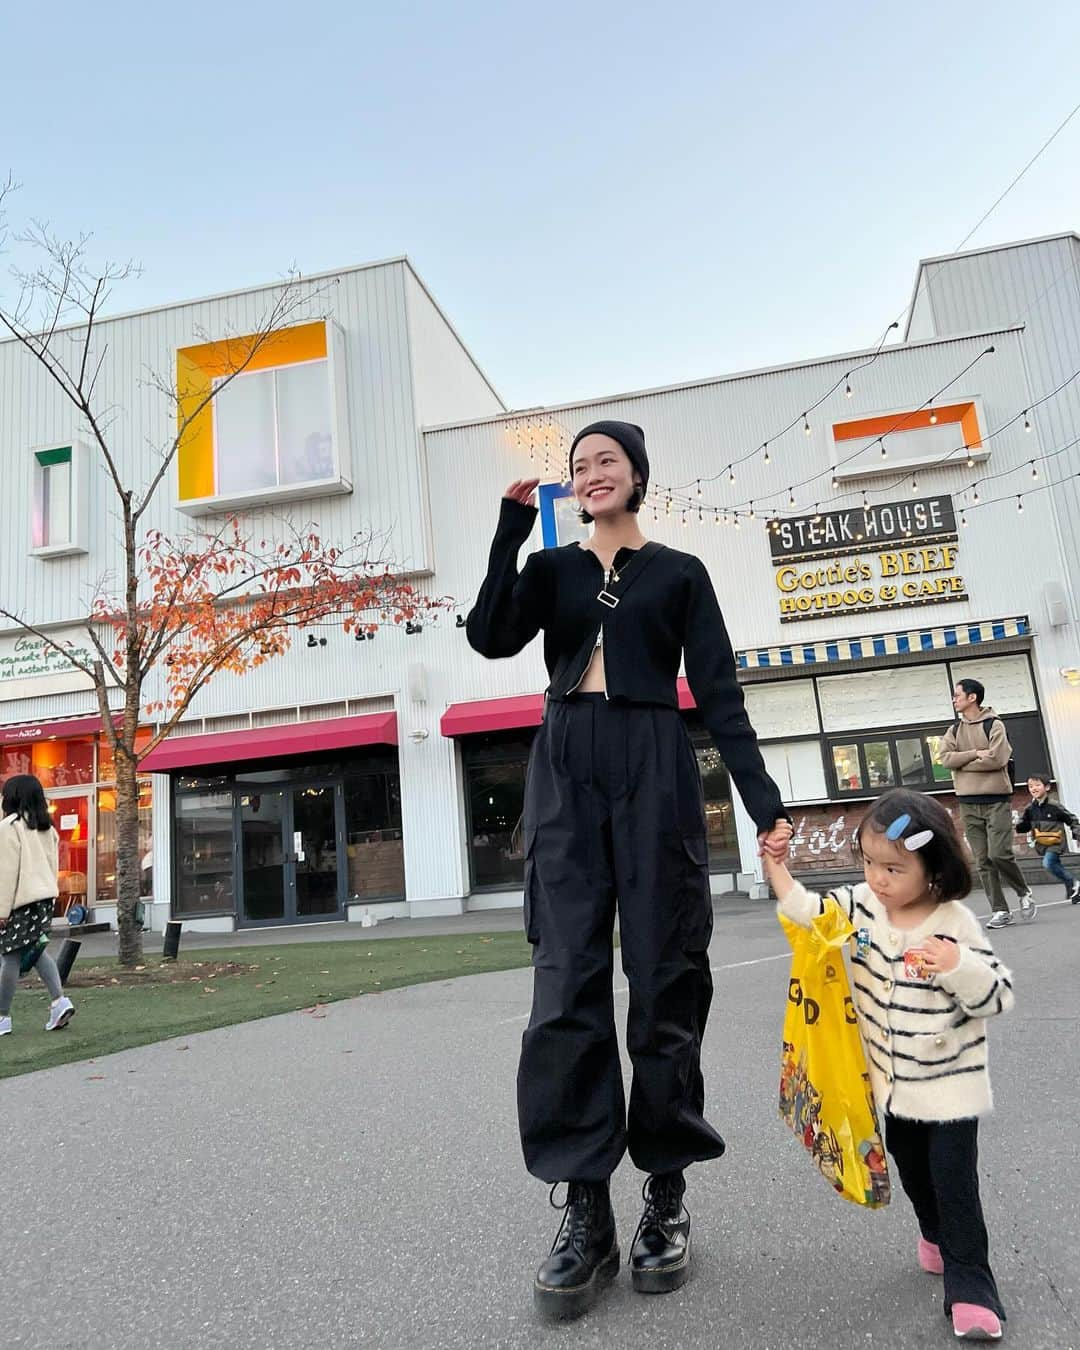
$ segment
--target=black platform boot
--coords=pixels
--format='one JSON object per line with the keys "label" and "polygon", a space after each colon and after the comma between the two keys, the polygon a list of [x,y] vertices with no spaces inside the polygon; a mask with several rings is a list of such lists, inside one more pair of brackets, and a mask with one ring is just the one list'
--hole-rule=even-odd
{"label": "black platform boot", "polygon": [[633,1288],[638,1292],[654,1294],[674,1291],[686,1283],[690,1273],[690,1217],[683,1204],[685,1180],[682,1171],[650,1175],[643,1188],[645,1207],[632,1247],[630,1262]]}
{"label": "black platform boot", "polygon": [[534,1302],[539,1312],[548,1319],[567,1320],[580,1316],[593,1306],[602,1288],[617,1275],[621,1260],[607,1182],[572,1182],[568,1183],[567,1201],[562,1207],[554,1204],[555,1187],[550,1191],[553,1207],[565,1209],[564,1217],[549,1256],[538,1270],[534,1284]]}

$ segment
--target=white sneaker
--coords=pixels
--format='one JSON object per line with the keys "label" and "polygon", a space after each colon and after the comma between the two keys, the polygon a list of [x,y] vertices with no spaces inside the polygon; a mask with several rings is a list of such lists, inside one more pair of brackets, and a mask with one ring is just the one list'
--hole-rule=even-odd
{"label": "white sneaker", "polygon": [[12,1034],[12,1021],[10,1016],[0,1017],[0,1036]]}
{"label": "white sneaker", "polygon": [[1031,921],[1036,917],[1037,911],[1037,906],[1034,901],[1032,893],[1030,891],[1020,898],[1020,914],[1023,921]]}
{"label": "white sneaker", "polygon": [[989,929],[999,929],[1007,926],[1011,926],[1013,922],[1013,917],[1010,911],[995,911],[986,921],[985,926]]}
{"label": "white sneaker", "polygon": [[1071,903],[1075,905],[1080,903],[1080,880],[1073,880],[1068,897]]}
{"label": "white sneaker", "polygon": [[46,1031],[61,1029],[66,1026],[74,1014],[75,1010],[73,1003],[66,996],[62,996],[50,1005],[50,1015],[45,1027]]}

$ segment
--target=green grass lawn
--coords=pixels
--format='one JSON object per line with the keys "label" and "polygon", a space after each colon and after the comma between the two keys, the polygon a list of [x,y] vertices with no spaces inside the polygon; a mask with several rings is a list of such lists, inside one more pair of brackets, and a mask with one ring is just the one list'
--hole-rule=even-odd
{"label": "green grass lawn", "polygon": [[[139,1045],[363,995],[368,996],[398,987],[466,975],[521,967],[530,963],[531,951],[521,932],[460,936],[323,942],[193,951],[173,968],[149,957],[142,976],[120,975],[116,961],[76,961],[68,991],[78,1011],[66,1030],[45,1033],[48,997],[36,975],[21,983],[12,1008],[14,1033],[0,1040],[0,1078],[102,1055]],[[220,968],[227,962],[247,967],[238,974]],[[141,979],[141,984],[111,983],[116,979]]]}

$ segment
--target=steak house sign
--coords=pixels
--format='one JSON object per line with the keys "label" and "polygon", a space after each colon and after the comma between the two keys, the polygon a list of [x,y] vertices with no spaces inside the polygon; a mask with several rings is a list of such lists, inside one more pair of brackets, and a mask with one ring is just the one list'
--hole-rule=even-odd
{"label": "steak house sign", "polygon": [[967,599],[964,578],[957,574],[958,548],[955,514],[951,497],[945,496],[875,505],[779,521],[769,535],[782,623]]}

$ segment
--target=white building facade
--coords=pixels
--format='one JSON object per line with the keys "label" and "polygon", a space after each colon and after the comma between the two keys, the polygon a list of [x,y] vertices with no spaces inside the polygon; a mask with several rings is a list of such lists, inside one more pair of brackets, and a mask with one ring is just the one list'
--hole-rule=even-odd
{"label": "white building facade", "polygon": [[[261,369],[236,380],[201,442],[182,457],[146,523],[174,533],[238,509],[267,532],[281,513],[317,522],[326,540],[373,531],[399,569],[458,610],[360,642],[332,628],[300,637],[289,653],[242,677],[219,676],[146,765],[144,888],[155,928],[168,916],[205,929],[446,913],[520,902],[523,771],[547,684],[538,642],[512,660],[488,663],[469,649],[460,623],[479,587],[503,488],[516,477],[541,476],[542,512],[528,549],[570,541],[577,528],[562,494],[566,446],[580,425],[607,416],[644,426],[654,475],[642,522],[647,534],[702,557],[713,576],[766,759],[795,818],[798,869],[828,875],[852,869],[851,836],[868,801],[894,783],[952,796],[934,748],[952,719],[951,684],[972,673],[1009,725],[1019,773],[1052,771],[1066,800],[1080,797],[1080,646],[1071,576],[1080,562],[1074,487],[1045,487],[1078,471],[1080,398],[1080,240],[1070,235],[921,265],[908,338],[894,347],[525,413],[507,410],[405,259],[312,280],[312,311]],[[26,352],[0,343],[0,443],[16,528],[4,532],[3,604],[39,628],[75,643],[93,580],[119,563],[106,485],[83,430]],[[60,909],[78,903],[100,920],[115,917],[111,771],[88,690],[25,633],[12,626],[0,634],[1,772],[36,771],[48,788],[65,851]],[[145,444],[167,442],[173,409],[139,379],[147,368],[212,380],[215,343],[258,329],[271,288],[108,320],[105,400],[121,410],[114,434],[129,482],[149,478]],[[701,763],[716,892],[758,883],[753,831],[683,685],[681,699]]]}

